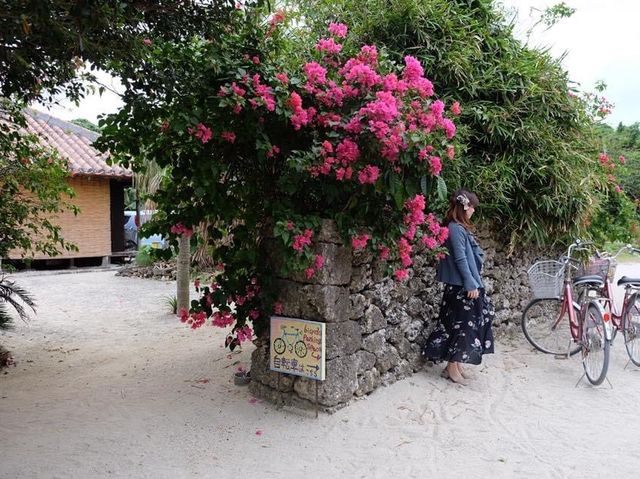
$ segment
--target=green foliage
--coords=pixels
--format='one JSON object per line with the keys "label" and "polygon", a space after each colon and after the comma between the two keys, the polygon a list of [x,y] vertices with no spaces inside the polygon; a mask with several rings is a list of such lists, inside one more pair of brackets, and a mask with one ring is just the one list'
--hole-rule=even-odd
{"label": "green foliage", "polygon": [[148,245],[140,248],[137,253],[135,258],[136,264],[143,267],[147,267],[153,265],[154,261],[153,252],[153,248]]}
{"label": "green foliage", "polygon": [[[632,200],[640,200],[640,123],[635,123],[628,126],[620,124],[615,129],[607,125],[601,125],[599,129],[603,148],[608,154],[616,165],[616,175],[623,190]],[[622,155],[624,163],[619,162]]]}
{"label": "green foliage", "polygon": [[21,287],[8,277],[2,275],[0,278],[0,329],[7,329],[12,323],[12,317],[9,311],[8,305],[18,314],[18,317],[24,321],[28,321],[27,307],[35,313],[35,303],[33,297],[25,289]]}
{"label": "green foliage", "polygon": [[176,257],[176,253],[173,247],[168,247],[166,248],[151,248],[149,255],[154,262],[163,261],[168,261]]}
{"label": "green foliage", "polygon": [[561,20],[561,19],[570,17],[575,13],[576,9],[568,6],[564,1],[543,10],[540,20],[547,28],[551,27]]}
{"label": "green foliage", "polygon": [[214,37],[225,24],[226,13],[234,7],[225,1],[203,2],[195,0],[172,0],[159,2],[115,2],[108,0],[97,0],[89,3],[60,0],[0,2],[0,124],[0,258],[15,248],[33,249],[53,256],[62,248],[73,248],[59,236],[60,230],[51,220],[54,214],[73,207],[67,204],[64,197],[72,194],[66,183],[66,169],[54,153],[44,151],[37,144],[34,137],[26,135],[20,130],[25,124],[22,108],[35,100],[48,103],[61,96],[74,101],[81,99],[95,80],[92,71],[102,68],[130,82],[137,80],[127,75],[140,64],[141,54],[148,48],[144,41],[150,36],[167,39],[184,38],[195,32]]}
{"label": "green foliage", "polygon": [[[269,284],[275,271],[267,260],[267,239],[274,236],[280,242],[288,270],[302,271],[310,279],[323,264],[323,259],[309,248],[322,218],[334,219],[345,241],[366,246],[392,260],[398,278],[406,277],[411,254],[426,246],[435,253],[446,237],[434,216],[425,216],[424,197],[445,199],[447,185],[438,179],[441,157],[454,154],[455,126],[449,115],[457,115],[457,107],[445,112],[415,58],[412,70],[389,61],[388,53],[345,39],[341,53],[321,53],[307,40],[305,31],[276,24],[263,9],[235,10],[228,32],[216,39],[193,37],[180,42],[162,42],[154,38],[134,83],[126,84],[124,109],[102,122],[103,132],[98,147],[110,151],[116,160],[132,162],[135,171],[146,171],[150,159],[167,170],[157,194],[152,196],[159,210],[153,219],[158,232],[178,235],[206,222],[214,261],[224,263],[223,273],[183,319],[193,326],[201,324],[201,313],[232,315],[235,332],[247,331],[247,320],[263,331],[277,294]],[[315,82],[305,68],[321,70],[323,79]],[[356,64],[362,73],[346,75]],[[290,56],[293,45],[298,45],[298,55]],[[216,323],[227,326],[227,315]]]}
{"label": "green foliage", "polygon": [[164,296],[164,304],[168,307],[170,312],[175,315],[176,313],[177,315],[177,305],[178,307],[177,297],[174,295],[166,295],[168,296]]}
{"label": "green foliage", "polygon": [[25,118],[19,109],[14,109],[10,102],[3,100],[0,108],[6,116],[8,122],[0,122],[0,154],[0,184],[0,258],[7,257],[9,252],[14,249],[41,252],[48,255],[55,255],[60,248],[71,250],[76,249],[74,245],[67,243],[60,235],[60,228],[52,222],[52,216],[67,209],[77,210],[67,202],[73,196],[73,192],[66,182],[67,172],[66,165],[56,153],[40,146],[35,136],[25,134],[18,129],[25,126]]}
{"label": "green foliage", "polygon": [[593,221],[591,229],[596,237],[604,241],[640,242],[640,125],[636,123],[630,126],[620,125],[615,129],[607,125],[600,125],[598,129],[603,151],[607,152],[606,157],[608,161],[604,165],[609,175],[609,185],[606,191],[606,197]]}
{"label": "green foliage", "polygon": [[635,203],[624,194],[615,191],[612,187],[606,198],[601,204],[597,213],[592,220],[589,230],[597,244],[602,244],[612,241],[640,244],[639,216],[638,216]]}
{"label": "green foliage", "polygon": [[512,244],[523,242],[551,243],[568,236],[584,236],[587,223],[596,212],[605,180],[597,165],[597,150],[592,120],[583,101],[571,94],[566,71],[547,52],[529,49],[513,37],[511,26],[506,23],[495,2],[490,0],[461,1],[437,0],[308,0],[304,12],[311,25],[322,25],[330,19],[338,19],[350,25],[353,32],[362,42],[386,45],[397,62],[408,53],[420,58],[437,91],[450,101],[457,99],[464,106],[459,127],[462,159],[443,172],[450,189],[462,186],[477,191],[481,200],[480,215],[498,224]]}
{"label": "green foliage", "polygon": [[71,123],[77,125],[94,132],[100,133],[100,129],[97,125],[90,121],[86,119],[82,118],[79,118],[71,120]]}
{"label": "green foliage", "polygon": [[166,248],[155,248],[150,245],[144,245],[138,251],[135,260],[138,265],[146,267],[160,261],[168,261],[176,256],[174,249],[172,247]]}
{"label": "green foliage", "polygon": [[64,0],[39,0],[26,2],[20,1],[2,2],[0,21],[0,96],[7,98],[15,97],[26,102],[37,99],[48,101],[54,96],[62,94],[72,100],[79,100],[86,91],[86,80],[93,80],[92,70],[119,71],[122,75],[140,61],[139,53],[146,37],[171,39],[182,38],[196,32],[206,35],[214,35],[228,14],[231,2],[222,1],[204,2],[196,0],[170,0],[161,2],[94,0],[89,3]]}

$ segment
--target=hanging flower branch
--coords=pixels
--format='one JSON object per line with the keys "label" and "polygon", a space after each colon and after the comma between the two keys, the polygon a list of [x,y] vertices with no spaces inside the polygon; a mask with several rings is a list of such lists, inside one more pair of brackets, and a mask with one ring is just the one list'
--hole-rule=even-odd
{"label": "hanging flower branch", "polygon": [[[227,67],[204,87],[195,85],[192,97],[182,92],[178,106],[175,94],[157,121],[157,153],[171,162],[172,181],[164,185],[157,198],[174,235],[184,234],[206,217],[214,226],[211,236],[219,245],[212,249],[214,260],[224,264],[207,286],[196,285],[201,297],[193,301],[189,311],[180,311],[181,320],[196,329],[207,323],[220,327],[234,326],[228,344],[231,348],[266,330],[268,317],[282,308],[271,279],[276,272],[264,256],[265,237],[275,237],[284,251],[284,271],[300,271],[310,282],[325,266],[325,259],[313,249],[322,219],[334,219],[347,244],[355,251],[369,251],[386,264],[390,275],[401,281],[409,277],[414,254],[424,251],[439,255],[449,232],[428,209],[431,199],[447,196],[441,172],[454,159],[456,127],[453,119],[462,112],[458,101],[448,107],[437,96],[418,59],[406,55],[402,66],[395,65],[374,45],[355,46],[348,42],[348,26],[331,22],[326,36],[317,40],[306,61],[297,67],[278,54],[287,20],[286,12],[279,11],[258,27],[237,35],[235,45],[248,44],[239,37],[251,35],[256,50],[224,55]],[[208,43],[192,45],[191,59],[207,57]]]}

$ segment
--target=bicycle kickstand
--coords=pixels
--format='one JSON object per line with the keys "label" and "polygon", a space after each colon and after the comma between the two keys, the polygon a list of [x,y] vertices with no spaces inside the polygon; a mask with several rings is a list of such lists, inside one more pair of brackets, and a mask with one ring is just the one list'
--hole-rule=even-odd
{"label": "bicycle kickstand", "polygon": [[[586,375],[586,373],[583,373],[580,377],[576,384],[575,384],[574,388],[577,388],[580,383],[582,380]],[[607,382],[609,385],[610,389],[613,389],[613,386],[608,377],[605,376],[605,378]]]}
{"label": "bicycle kickstand", "polygon": [[568,359],[570,358],[572,346],[573,345],[573,341],[571,340],[569,340],[567,348],[566,357],[564,358]]}
{"label": "bicycle kickstand", "polygon": [[568,343],[566,355],[565,353],[559,354],[555,354],[554,357],[556,359],[569,359],[570,357],[571,347],[573,343],[571,341]]}
{"label": "bicycle kickstand", "polygon": [[[633,364],[630,359],[628,359],[626,365],[625,363],[624,371],[625,369],[626,371],[630,364]],[[634,368],[632,369],[628,369],[632,372],[640,372],[640,369]]]}

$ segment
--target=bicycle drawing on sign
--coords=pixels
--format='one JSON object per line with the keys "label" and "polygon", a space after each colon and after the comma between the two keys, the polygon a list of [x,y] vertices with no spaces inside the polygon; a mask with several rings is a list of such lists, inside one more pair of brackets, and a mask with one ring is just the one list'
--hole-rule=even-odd
{"label": "bicycle drawing on sign", "polygon": [[325,323],[278,316],[272,316],[270,320],[270,369],[278,372],[306,377],[311,379],[320,380],[325,380]]}
{"label": "bicycle drawing on sign", "polygon": [[300,358],[306,357],[308,350],[306,344],[303,340],[303,333],[299,328],[283,324],[281,327],[281,335],[273,341],[273,345],[274,349],[277,354],[283,354],[287,350],[291,353],[295,353]]}

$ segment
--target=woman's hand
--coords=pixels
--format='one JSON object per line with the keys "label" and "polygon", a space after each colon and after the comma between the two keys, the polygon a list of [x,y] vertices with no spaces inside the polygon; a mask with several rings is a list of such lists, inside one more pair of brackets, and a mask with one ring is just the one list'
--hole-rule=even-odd
{"label": "woman's hand", "polygon": [[467,292],[467,297],[471,299],[475,299],[479,297],[479,290],[477,289],[470,291]]}

